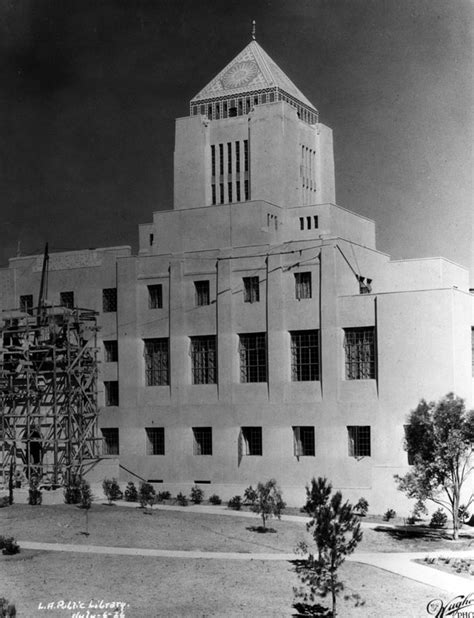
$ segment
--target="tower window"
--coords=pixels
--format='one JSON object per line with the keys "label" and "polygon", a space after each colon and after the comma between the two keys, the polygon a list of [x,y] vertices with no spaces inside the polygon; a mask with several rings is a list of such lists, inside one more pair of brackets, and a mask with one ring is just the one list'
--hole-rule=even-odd
{"label": "tower window", "polygon": [[236,141],[238,142],[235,142],[235,153],[236,173],[240,173],[240,142]]}
{"label": "tower window", "polygon": [[345,329],[345,338],[344,342],[345,354],[345,375],[347,380],[371,379],[375,379],[376,362],[375,345],[375,331],[374,327],[365,327],[361,328],[349,328]]}
{"label": "tower window", "polygon": [[148,293],[148,309],[161,309],[163,305],[162,290],[162,285],[160,284],[147,285]]}
{"label": "tower window", "polygon": [[212,120],[212,105],[209,105],[208,108],[208,116],[209,120]]}
{"label": "tower window", "polygon": [[210,304],[210,288],[208,279],[203,281],[194,281],[195,289],[195,306],[204,306]]}
{"label": "tower window", "polygon": [[252,333],[250,334],[240,335],[240,346],[239,350],[240,356],[240,374],[242,383],[259,382],[266,382],[267,378],[267,364],[266,341],[266,337],[265,333]]}
{"label": "tower window", "polygon": [[318,217],[316,214],[313,218],[314,222],[314,228],[317,229],[318,229],[319,225],[318,221]]}
{"label": "tower window", "polygon": [[220,107],[219,103],[216,103],[215,108],[216,115],[216,119],[219,119],[220,117]]}
{"label": "tower window", "polygon": [[243,103],[242,99],[238,99],[238,114],[239,116],[243,114]]}
{"label": "tower window", "polygon": [[74,308],[74,293],[73,291],[69,291],[67,292],[61,292],[60,295],[60,304],[65,307],[72,309]]}
{"label": "tower window", "polygon": [[239,203],[241,200],[241,188],[240,181],[236,181],[236,199]]}
{"label": "tower window", "polygon": [[249,169],[249,155],[248,140],[244,140],[244,171],[246,171],[246,173]]}
{"label": "tower window", "polygon": [[244,289],[244,302],[252,303],[259,302],[259,276],[253,277],[243,277]]}
{"label": "tower window", "polygon": [[250,199],[249,188],[249,182],[250,181],[246,180],[244,182],[244,190],[245,198],[244,196],[245,201],[248,201]]}
{"label": "tower window", "polygon": [[117,312],[117,288],[109,288],[107,289],[103,289],[103,312]]}
{"label": "tower window", "polygon": [[221,182],[219,186],[220,190],[220,203],[223,204],[224,202],[224,184],[222,183]]}
{"label": "tower window", "polygon": [[229,141],[227,144],[227,156],[228,170],[228,174],[232,174],[232,145]]}
{"label": "tower window", "polygon": [[212,205],[216,205],[216,185],[214,184],[211,185],[212,199]]}
{"label": "tower window", "polygon": [[211,145],[211,172],[212,176],[215,176],[216,170],[216,156],[215,145]]}
{"label": "tower window", "polygon": [[228,199],[229,203],[232,203],[233,199],[232,190],[232,182],[228,182]]}
{"label": "tower window", "polygon": [[152,246],[154,241],[154,235],[155,234],[151,233],[149,235],[149,245]]}
{"label": "tower window", "polygon": [[219,144],[219,170],[221,177],[224,173],[224,157],[223,144]]}
{"label": "tower window", "polygon": [[161,386],[169,384],[169,343],[167,338],[159,338],[155,339],[148,339],[144,340],[145,371],[145,382],[146,386]]}
{"label": "tower window", "polygon": [[310,299],[312,298],[312,289],[311,272],[303,272],[299,273],[295,273],[295,296],[297,300]]}

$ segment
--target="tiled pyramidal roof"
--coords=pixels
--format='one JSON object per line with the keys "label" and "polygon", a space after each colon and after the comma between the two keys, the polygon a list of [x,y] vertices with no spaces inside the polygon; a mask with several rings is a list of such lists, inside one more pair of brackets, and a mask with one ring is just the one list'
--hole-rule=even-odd
{"label": "tiled pyramidal roof", "polygon": [[317,113],[316,109],[311,103],[254,39],[206,86],[191,100],[191,104],[206,102],[225,97],[237,96],[260,91],[269,91],[273,90],[284,92]]}

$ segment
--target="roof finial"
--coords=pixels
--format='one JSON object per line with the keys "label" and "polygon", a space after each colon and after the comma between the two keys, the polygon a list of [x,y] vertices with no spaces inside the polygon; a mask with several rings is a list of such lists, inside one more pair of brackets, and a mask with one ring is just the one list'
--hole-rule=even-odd
{"label": "roof finial", "polygon": [[252,22],[252,39],[255,40],[256,40],[256,22],[254,19]]}

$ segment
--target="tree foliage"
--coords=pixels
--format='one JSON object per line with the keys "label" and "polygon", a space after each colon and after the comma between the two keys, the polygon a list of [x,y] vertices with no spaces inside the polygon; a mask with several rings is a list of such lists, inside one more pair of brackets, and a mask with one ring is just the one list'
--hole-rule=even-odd
{"label": "tree foliage", "polygon": [[336,601],[337,595],[343,588],[343,584],[338,577],[338,570],[344,561],[346,556],[352,553],[362,538],[362,534],[359,517],[356,513],[356,507],[348,502],[343,502],[342,494],[338,491],[332,494],[332,485],[325,478],[321,478],[311,480],[311,487],[306,486],[307,500],[305,509],[311,517],[306,529],[312,534],[316,546],[317,554],[309,553],[307,544],[303,542],[299,544],[298,551],[306,556],[304,560],[298,562],[296,569],[299,578],[306,588],[295,589],[296,596],[301,597],[305,603],[314,603],[316,595],[324,597],[330,593],[332,601],[332,617],[337,616]]}
{"label": "tree foliage", "polygon": [[[413,461],[413,467],[404,477],[395,476],[399,489],[409,497],[417,500],[423,504],[427,501],[431,501],[448,510],[453,520],[453,539],[457,538],[460,525],[459,512],[462,491],[473,469],[474,429],[474,411],[466,412],[464,400],[450,392],[438,402],[429,402],[422,399],[416,409],[411,411],[406,428],[405,448]],[[466,510],[474,499],[472,491],[464,503]]]}
{"label": "tree foliage", "polygon": [[282,498],[282,494],[275,479],[271,479],[265,483],[259,482],[255,491],[255,498],[250,507],[252,511],[260,515],[262,519],[263,529],[265,532],[267,520],[274,516],[280,519],[281,513],[284,509],[286,505]]}

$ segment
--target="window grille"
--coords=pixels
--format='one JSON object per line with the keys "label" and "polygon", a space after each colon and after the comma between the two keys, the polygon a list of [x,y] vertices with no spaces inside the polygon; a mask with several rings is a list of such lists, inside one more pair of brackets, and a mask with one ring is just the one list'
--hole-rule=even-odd
{"label": "window grille", "polygon": [[295,273],[295,296],[297,300],[310,299],[312,298],[312,281],[311,272],[303,272],[299,273]]}
{"label": "window grille", "polygon": [[104,381],[105,393],[105,406],[119,406],[119,390],[118,381]]}
{"label": "window grille", "polygon": [[214,335],[206,336],[191,337],[192,384],[215,384],[217,375],[216,339]]}
{"label": "window grille", "polygon": [[119,455],[119,428],[103,428],[101,430],[104,442],[103,443],[103,447],[104,455]]}
{"label": "window grille", "polygon": [[211,145],[211,172],[212,176],[215,176],[216,172],[216,158],[215,145]]}
{"label": "window grille", "polygon": [[144,351],[145,359],[145,378],[146,386],[160,386],[169,384],[169,347],[167,338],[159,339],[148,339],[144,341],[145,347]]}
{"label": "window grille", "polygon": [[118,344],[117,340],[110,340],[108,341],[104,341],[105,362],[118,362]]}
{"label": "window grille", "polygon": [[20,311],[31,315],[33,312],[33,295],[21,295],[20,298]]}
{"label": "window grille", "polygon": [[210,304],[210,296],[209,281],[194,281],[195,289],[195,306],[204,306]]}
{"label": "window grille", "polygon": [[232,174],[232,145],[229,141],[227,144],[227,152],[228,174]]}
{"label": "window grille", "polygon": [[239,336],[240,342],[240,374],[242,383],[259,382],[266,382],[267,378],[267,370],[266,337],[265,333],[253,333]]}
{"label": "window grille", "polygon": [[72,291],[68,291],[66,292],[61,292],[60,295],[60,304],[65,307],[72,309],[74,308],[74,292]]}
{"label": "window grille", "polygon": [[160,309],[163,307],[163,303],[162,284],[156,284],[147,286],[148,290],[148,309]]}
{"label": "window grille", "polygon": [[243,277],[244,289],[244,302],[252,303],[259,302],[259,279],[258,275],[253,277]]}
{"label": "window grille", "polygon": [[364,328],[351,328],[345,329],[345,339],[344,343],[345,351],[345,376],[348,380],[371,379],[375,379],[376,367],[375,340],[375,331],[374,327],[368,327]]}
{"label": "window grille", "polygon": [[262,456],[263,451],[262,446],[262,427],[242,427],[242,437],[244,442],[245,448],[245,455],[252,456]]}
{"label": "window grille", "polygon": [[165,455],[165,442],[164,427],[154,428],[146,428],[146,435],[147,439],[146,452],[147,455]]}
{"label": "window grille", "polygon": [[348,442],[349,456],[354,457],[358,457],[371,456],[371,426],[347,426],[348,434]]}
{"label": "window grille", "polygon": [[200,427],[198,428],[193,428],[194,440],[194,455],[212,455],[212,428],[208,427]]}
{"label": "window grille", "polygon": [[294,437],[294,453],[296,457],[307,456],[315,456],[315,436],[314,427],[308,426],[297,426],[293,427]]}
{"label": "window grille", "polygon": [[117,288],[109,288],[107,289],[103,289],[103,312],[117,312]]}
{"label": "window grille", "polygon": [[319,364],[319,331],[315,330],[313,331],[296,331],[291,333],[291,369],[292,381],[317,381],[320,379]]}
{"label": "window grille", "polygon": [[221,144],[219,144],[219,172],[221,176],[224,174],[224,157],[223,150],[224,146],[221,142]]}
{"label": "window grille", "polygon": [[249,168],[249,153],[248,140],[244,140],[244,171],[247,172],[248,172]]}
{"label": "window grille", "polygon": [[235,155],[236,173],[240,173],[240,143],[241,142],[237,141],[235,143]]}

